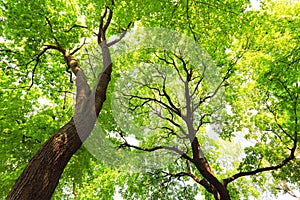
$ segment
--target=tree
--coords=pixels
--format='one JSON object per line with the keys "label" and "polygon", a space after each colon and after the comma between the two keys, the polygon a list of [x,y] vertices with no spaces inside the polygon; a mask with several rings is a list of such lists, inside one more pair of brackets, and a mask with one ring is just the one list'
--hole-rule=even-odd
{"label": "tree", "polygon": [[[28,35],[28,29],[21,29],[21,31],[16,33],[18,37],[17,38],[6,29],[4,33],[5,39],[12,39],[12,43],[25,40],[28,46],[25,46],[26,53],[30,52],[30,46],[36,47],[40,45],[44,46],[42,50],[33,58],[31,58],[29,62],[25,63],[25,68],[34,62],[34,67],[32,71],[30,89],[34,84],[35,71],[38,66],[42,56],[49,50],[55,50],[62,54],[62,58],[64,59],[67,66],[67,70],[72,70],[72,73],[76,75],[76,101],[74,117],[61,128],[51,137],[47,140],[31,160],[23,172],[18,179],[7,198],[10,199],[42,199],[40,198],[50,199],[64,168],[73,154],[78,150],[84,140],[90,133],[96,120],[96,116],[98,116],[106,97],[106,90],[109,82],[112,69],[112,65],[106,40],[106,32],[112,18],[113,12],[111,8],[107,6],[104,13],[100,18],[98,32],[94,34],[97,36],[97,41],[102,50],[104,68],[98,78],[98,85],[91,91],[86,78],[73,55],[80,50],[81,46],[70,52],[65,49],[79,40],[72,41],[65,38],[67,34],[63,35],[56,35],[55,30],[52,24],[53,21],[66,20],[59,17],[51,18],[51,10],[44,10],[48,7],[53,5],[45,3],[43,6],[35,2],[26,6],[29,10],[31,6],[36,9],[35,15],[37,19],[42,18],[42,20],[37,20],[34,25],[30,24],[25,24],[25,26],[38,27],[43,27],[42,23],[46,23],[44,28],[40,30],[39,37],[32,42],[30,37],[34,34],[31,30]],[[20,7],[13,8],[13,3],[4,3],[5,8],[4,11],[9,13],[19,11]],[[11,27],[22,25],[26,22],[20,20],[14,21],[3,19]],[[58,2],[53,6],[67,6]],[[64,32],[71,32],[76,25],[73,25],[70,29]],[[8,49],[3,50],[15,54],[14,50]],[[18,53],[19,56],[13,57],[17,59],[21,57],[23,53]],[[24,2],[19,2],[17,6],[23,6]],[[80,123],[82,130],[79,126],[75,127],[75,123]],[[82,33],[77,31],[77,36],[81,37]],[[113,1],[109,5],[111,6],[115,5]],[[73,17],[68,14],[66,18]],[[76,133],[80,131],[81,137]],[[44,43],[44,37],[48,39]],[[29,13],[28,15],[22,17],[30,17]],[[8,13],[8,18],[12,17]],[[27,20],[32,23],[32,19]],[[97,103],[92,105],[92,101]],[[50,63],[45,63],[46,66]],[[73,36],[69,34],[68,37]]]}
{"label": "tree", "polygon": [[[89,171],[78,173],[82,175],[87,173],[96,180],[108,172],[112,175],[109,185],[112,189],[102,191],[101,198],[108,198],[114,196],[113,180],[117,179],[123,197],[150,198],[160,198],[172,192],[172,197],[192,198],[198,190],[196,184],[188,188],[177,180],[193,180],[201,187],[206,198],[231,199],[260,195],[254,188],[264,184],[273,185],[266,178],[272,176],[264,172],[272,171],[273,180],[297,185],[299,161],[296,157],[298,149],[299,114],[298,109],[299,80],[297,46],[299,37],[296,32],[298,3],[286,7],[287,13],[284,19],[280,4],[267,4],[258,11],[246,11],[248,1],[206,2],[188,1],[161,1],[157,2],[143,1],[107,1],[99,4],[95,1],[75,2],[54,1],[32,2],[1,2],[1,13],[3,26],[1,48],[3,84],[2,101],[4,110],[0,116],[4,121],[1,126],[3,149],[9,151],[3,156],[5,180],[10,179],[8,174],[17,173],[13,177],[19,176],[18,170],[24,170],[8,195],[7,199],[50,199],[68,162],[90,134],[97,119],[107,134],[119,133],[110,140],[128,153],[167,150],[179,155],[178,160],[169,162],[148,173],[134,172],[129,174],[118,172],[91,159],[86,149],[81,148],[76,156],[80,160],[72,159],[65,173],[72,173],[63,180],[69,184],[65,189],[72,188],[74,197],[81,197],[78,193],[87,181],[77,174],[76,164],[90,165]],[[154,49],[141,49],[115,60],[113,72],[111,52],[115,51],[113,46],[122,43],[126,38],[126,31],[132,26],[132,22],[139,22],[135,27],[162,27],[181,32],[193,38],[193,42],[202,46],[215,62],[210,62],[205,53],[198,55],[201,49],[182,48],[165,51]],[[234,135],[241,135],[241,129],[248,133],[244,138],[255,141],[254,145],[246,148],[243,160],[236,159],[230,165],[220,152],[229,143],[225,140],[234,140]],[[92,53],[90,46],[94,37],[101,50],[103,68],[93,89],[90,83],[90,75],[79,67]],[[124,112],[132,124],[148,128],[151,132],[132,132],[132,128],[122,130],[116,118]],[[64,73],[70,69],[76,77],[76,99],[74,115],[70,110],[73,88],[71,73]],[[213,140],[206,136],[206,130],[212,126],[225,141]],[[132,74],[127,73],[134,64],[139,64],[142,59],[147,67]],[[36,100],[46,95],[53,105],[42,107]],[[134,75],[129,81],[132,87],[126,87],[118,78]],[[134,133],[139,141],[139,145],[134,145],[126,138]],[[153,192],[138,192],[136,186],[150,188]],[[216,71],[209,69],[219,69],[220,78],[212,82],[209,78],[218,76]],[[116,35],[120,37],[107,43],[107,37]],[[113,105],[119,105],[117,113],[112,113]],[[182,88],[182,94],[173,92],[177,88]],[[35,152],[25,170],[24,165]],[[103,104],[106,98],[114,104]],[[18,144],[18,148],[11,150],[12,144]],[[96,166],[101,172],[91,171]],[[247,181],[250,185],[242,185],[242,181]],[[54,130],[61,126],[59,130],[51,136]],[[20,111],[14,113],[17,104]],[[6,187],[11,187],[12,179]],[[95,187],[103,187],[98,182]],[[153,184],[147,185],[151,179]],[[152,35],[146,35],[148,40]]]}

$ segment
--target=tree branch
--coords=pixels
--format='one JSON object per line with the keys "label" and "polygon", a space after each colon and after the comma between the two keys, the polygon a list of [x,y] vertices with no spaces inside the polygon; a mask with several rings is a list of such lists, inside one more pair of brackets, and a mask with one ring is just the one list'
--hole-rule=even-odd
{"label": "tree branch", "polygon": [[82,45],[81,45],[70,53],[70,55],[73,55],[77,52],[85,45],[86,39],[85,37],[84,40],[84,41]]}
{"label": "tree branch", "polygon": [[62,48],[56,37],[54,35],[53,27],[48,17],[46,15],[45,18],[47,22],[48,26],[49,24],[50,31],[52,34],[53,39],[55,40],[56,44],[59,48]]}
{"label": "tree branch", "polygon": [[268,93],[267,95],[267,98],[265,103],[268,110],[273,116],[274,120],[276,124],[282,132],[286,135],[293,141],[295,139],[288,133],[287,132],[279,123],[277,119],[276,113],[271,109],[267,102],[267,101],[269,97]]}
{"label": "tree branch", "polygon": [[[107,5],[105,9],[103,16],[102,14],[100,17],[98,32],[97,36],[98,44],[100,45],[102,41],[105,41],[106,39],[106,38],[105,34],[107,29],[111,22],[113,14],[113,12]],[[106,17],[106,16],[108,12],[108,16],[106,21],[104,25],[104,20]],[[106,45],[107,47],[107,44]]]}
{"label": "tree branch", "polygon": [[35,63],[34,67],[32,71],[31,80],[31,84],[30,84],[28,89],[29,91],[32,87],[34,83],[34,80],[35,72],[39,63],[40,59],[41,56],[45,54],[47,50],[51,49],[55,49],[58,50],[59,48],[55,46],[49,45],[47,45],[43,50],[32,59],[24,65],[26,65],[26,69],[28,65],[34,61],[35,61]]}
{"label": "tree branch", "polygon": [[114,40],[115,41],[110,42],[107,44],[108,46],[109,47],[117,43],[122,40],[125,36],[128,30],[132,23],[133,22],[130,22],[125,30],[123,30],[123,31],[118,39]]}
{"label": "tree branch", "polygon": [[80,25],[74,24],[67,30],[65,30],[65,32],[69,32],[74,28],[78,28],[87,29],[88,31],[88,28],[89,27]]}
{"label": "tree branch", "polygon": [[[167,54],[165,50],[164,53],[164,57],[161,57],[155,53],[155,56],[160,60],[166,63],[166,64],[170,65],[174,67],[181,81],[184,82],[184,80],[182,76],[179,71],[179,69],[176,64],[174,59],[168,54]],[[166,54],[168,57],[168,58],[172,60],[172,62],[168,61],[166,57]]]}
{"label": "tree branch", "polygon": [[151,152],[159,150],[163,150],[163,149],[175,152],[183,158],[192,162],[193,162],[193,159],[187,155],[187,154],[180,150],[176,147],[172,146],[157,146],[148,148],[144,147],[141,147],[129,144],[124,138],[125,137],[121,137],[125,140],[125,143],[123,143],[117,148],[121,148],[128,147],[133,148],[137,150],[148,152]]}
{"label": "tree branch", "polygon": [[295,158],[294,152],[296,151],[291,151],[291,154],[280,163],[278,165],[267,167],[259,168],[252,171],[246,172],[240,172],[228,178],[224,179],[223,180],[224,185],[226,186],[231,182],[241,177],[253,175],[263,172],[268,171],[276,170],[281,168],[287,164],[292,160]]}
{"label": "tree branch", "polygon": [[171,110],[172,111],[178,115],[180,117],[181,117],[181,113],[176,110],[170,106],[160,100],[154,99],[156,98],[147,97],[143,97],[136,95],[131,95],[125,94],[123,93],[124,96],[128,96],[130,97],[129,100],[134,98],[142,100],[148,100],[149,102],[151,101],[155,102],[164,107],[167,109]]}

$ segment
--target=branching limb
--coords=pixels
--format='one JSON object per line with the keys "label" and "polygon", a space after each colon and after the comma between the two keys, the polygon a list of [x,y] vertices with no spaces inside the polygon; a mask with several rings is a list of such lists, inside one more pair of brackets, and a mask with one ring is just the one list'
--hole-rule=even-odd
{"label": "branching limb", "polygon": [[196,129],[197,133],[198,132],[201,126],[207,122],[203,122],[203,121],[205,117],[211,117],[213,113],[214,112],[211,113],[206,113],[202,115],[199,121],[199,123]]}
{"label": "branching limb", "polygon": [[169,180],[170,182],[172,178],[175,178],[180,179],[182,177],[186,176],[191,178],[197,183],[204,187],[208,192],[213,193],[213,191],[212,187],[205,179],[201,179],[197,177],[197,176],[192,173],[186,172],[171,173],[163,171],[161,172],[167,176],[169,176]]}
{"label": "branching limb", "polygon": [[[113,13],[112,9],[107,6],[106,7],[103,15],[100,16],[98,31],[97,36],[97,40],[99,45],[100,45],[102,41],[106,41],[106,37],[105,34],[107,29],[110,24],[112,19]],[[105,20],[107,14],[108,12],[108,16],[105,23],[104,22],[104,18]]]}
{"label": "branching limb", "polygon": [[[59,50],[62,54],[63,52],[64,57],[67,62],[67,66],[69,67],[66,68],[66,72],[70,74],[70,82],[73,83],[72,77],[72,73],[69,71],[70,67],[69,63],[66,58],[67,58],[66,53],[65,49],[64,51],[63,49],[57,38],[55,37],[52,24],[51,23],[51,22],[47,16],[45,16],[45,20],[46,19],[48,26],[49,24],[50,31],[54,40],[55,40],[57,46],[57,50]],[[75,48],[74,52],[73,52],[69,55],[72,55],[78,51],[81,47],[77,50]]]}
{"label": "branching limb", "polygon": [[56,37],[54,35],[53,27],[51,23],[51,22],[47,16],[45,16],[45,18],[47,22],[48,26],[49,24],[50,31],[54,40],[55,40],[56,44],[59,48],[62,48]]}
{"label": "branching limb", "polygon": [[86,39],[85,37],[82,45],[81,45],[70,53],[70,55],[73,55],[77,52],[85,45]]}
{"label": "branching limb", "polygon": [[277,116],[274,110],[273,111],[267,102],[269,98],[269,96],[267,93],[267,98],[265,102],[266,106],[268,110],[273,116],[274,120],[276,124],[283,133],[287,136],[293,141],[295,139],[288,133],[287,132],[281,125],[278,121],[277,118]]}
{"label": "branching limb", "polygon": [[239,57],[235,60],[233,64],[231,64],[226,73],[222,79],[222,80],[218,85],[214,91],[213,90],[212,94],[208,95],[203,98],[200,98],[199,102],[198,102],[194,108],[194,110],[198,109],[201,104],[205,102],[205,101],[214,97],[218,92],[223,85],[224,87],[224,84],[229,77],[231,72],[232,72],[233,68],[233,67],[238,61],[241,57],[241,56]]}
{"label": "branching limb", "polygon": [[191,162],[193,162],[192,158],[182,151],[176,147],[174,146],[157,146],[148,148],[144,147],[141,147],[129,144],[124,138],[123,138],[125,142],[120,145],[119,144],[119,148],[122,148],[127,147],[142,151],[149,152],[151,152],[159,150],[167,150],[172,151],[179,155],[183,158],[190,161]]}
{"label": "branching limb", "polygon": [[[177,66],[175,61],[174,58],[172,58],[168,53],[167,55],[166,51],[164,51],[164,57],[162,57],[158,55],[155,52],[155,56],[160,60],[164,62],[169,65],[174,67],[181,81],[184,82],[184,80],[179,70],[178,66]],[[171,62],[166,58],[166,54],[168,57],[171,61]]]}
{"label": "branching limb", "polygon": [[69,32],[74,28],[78,28],[87,29],[88,31],[88,27],[86,26],[74,24],[67,30],[65,30],[65,32]]}
{"label": "branching limb", "polygon": [[170,122],[170,123],[176,127],[178,127],[183,135],[186,137],[188,136],[188,135],[181,125],[179,123],[175,122],[174,117],[172,112],[167,109],[167,110],[171,116],[171,118],[163,116],[162,115],[160,112],[154,111],[154,115],[155,114],[160,118],[164,120],[166,120]]}
{"label": "branching limb", "polygon": [[[238,178],[246,176],[255,175],[255,174],[267,171],[270,171],[277,170],[285,166],[286,165],[296,157],[295,154],[297,147],[297,133],[299,132],[295,132],[295,138],[291,138],[294,142],[290,152],[290,155],[283,160],[283,161],[276,165],[268,167],[259,168],[255,170],[247,172],[240,172],[228,178],[223,180],[224,184],[226,185],[231,182],[237,179]],[[286,134],[289,136],[290,136],[290,134]],[[279,125],[278,122],[277,125]]]}
{"label": "branching limb", "polygon": [[180,118],[181,115],[182,114],[167,104],[160,100],[154,98],[148,97],[142,97],[137,95],[133,95],[123,94],[125,96],[129,96],[129,100],[134,99],[134,98],[146,101],[151,102],[151,101],[156,103],[162,106],[167,109],[171,110],[172,111],[177,114]]}
{"label": "branching limb", "polygon": [[190,82],[192,78],[192,73],[193,75],[192,71],[192,67],[189,71],[187,67],[188,62],[185,61],[183,57],[183,54],[179,48],[179,55],[178,55],[175,53],[173,53],[174,56],[181,61],[183,68],[186,74],[186,81],[189,82]]}
{"label": "branching limb", "polygon": [[[268,99],[266,100],[266,105],[268,109],[272,114],[274,118],[276,124],[283,133],[293,141],[293,146],[290,150],[290,154],[286,158],[282,160],[279,164],[267,167],[258,168],[254,170],[246,172],[240,172],[228,178],[222,180],[225,186],[229,184],[231,182],[241,177],[253,175],[263,172],[277,170],[283,167],[296,158],[295,153],[297,148],[298,138],[298,128],[297,109],[297,101],[298,99],[296,97],[294,104],[295,125],[295,129],[293,137],[291,134],[290,134],[279,124],[277,119],[276,114],[270,107],[267,103]],[[269,97],[267,94],[267,98]]]}
{"label": "branching limb", "polygon": [[228,178],[224,179],[223,180],[224,185],[226,186],[231,182],[241,177],[248,176],[267,171],[271,171],[280,169],[281,168],[287,164],[292,160],[295,158],[295,154],[294,156],[295,151],[291,151],[290,155],[286,158],[280,163],[278,165],[267,167],[259,168],[251,171],[245,172],[240,172]]}
{"label": "branching limb", "polygon": [[127,28],[123,30],[123,31],[120,36],[120,37],[113,41],[107,44],[108,46],[109,47],[117,43],[122,40],[125,36],[128,30],[133,23],[131,21],[127,26]]}
{"label": "branching limb", "polygon": [[49,45],[47,46],[38,54],[32,59],[28,62],[26,64],[25,63],[26,69],[28,65],[35,61],[35,63],[34,67],[32,71],[31,78],[31,84],[29,86],[28,90],[30,90],[34,83],[34,80],[35,72],[39,63],[41,56],[45,54],[47,50],[48,51],[50,49],[58,49],[58,47],[53,46]]}
{"label": "branching limb", "polygon": [[171,99],[170,95],[167,93],[166,88],[166,76],[162,74],[161,75],[162,79],[163,77],[163,91],[162,89],[163,93],[163,96],[166,97],[167,100],[169,105],[177,112],[175,113],[179,113],[181,116],[181,110],[177,107],[176,107]]}
{"label": "branching limb", "polygon": [[[161,173],[165,175],[163,176],[169,177],[168,180],[169,183],[173,178],[180,179],[182,177],[188,177],[192,178],[195,182],[203,186],[208,192],[213,193],[213,191],[212,187],[205,179],[201,179],[194,174],[189,170],[188,172],[182,171],[183,172],[172,173],[164,171],[156,172],[156,174],[160,174]],[[188,162],[190,161],[186,160],[187,163],[190,163]]]}
{"label": "branching limb", "polygon": [[185,140],[183,139],[187,139],[187,136],[182,136],[177,133],[176,132],[176,131],[168,127],[164,126],[165,127],[161,127],[159,128],[164,129],[168,131],[168,137],[171,135],[173,135],[180,139]]}

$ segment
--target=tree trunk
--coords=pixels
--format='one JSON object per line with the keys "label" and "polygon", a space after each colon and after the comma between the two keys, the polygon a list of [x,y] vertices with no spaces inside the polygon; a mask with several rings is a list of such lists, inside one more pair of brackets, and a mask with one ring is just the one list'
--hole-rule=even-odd
{"label": "tree trunk", "polygon": [[65,167],[72,156],[79,148],[81,146],[82,142],[78,136],[73,118],[69,122],[62,127],[57,133],[47,140],[30,161],[28,165],[18,179],[7,198],[7,199],[12,200],[30,200],[50,199],[59,181],[59,179]]}
{"label": "tree trunk", "polygon": [[29,163],[18,179],[7,197],[7,200],[49,200],[51,197],[68,162],[72,156],[81,146],[83,141],[90,135],[101,109],[103,104],[106,99],[106,91],[109,83],[112,70],[112,64],[109,50],[105,41],[101,41],[100,47],[101,45],[104,68],[98,79],[98,83],[93,93],[90,91],[89,86],[86,81],[84,73],[82,72],[73,56],[62,50],[61,51],[68,65],[76,76],[76,99],[75,114],[73,118],[55,133],[52,137],[47,140],[30,161]]}
{"label": "tree trunk", "polygon": [[211,191],[214,196],[215,200],[231,200],[229,193],[227,189],[214,175],[204,155],[203,154],[198,141],[197,137],[194,137],[192,141],[193,159],[193,161],[196,167],[204,178],[212,185],[212,191]]}

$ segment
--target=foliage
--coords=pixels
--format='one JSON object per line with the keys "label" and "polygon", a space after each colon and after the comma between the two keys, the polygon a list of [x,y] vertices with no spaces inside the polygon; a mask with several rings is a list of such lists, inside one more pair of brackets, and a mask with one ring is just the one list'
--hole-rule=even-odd
{"label": "foliage", "polygon": [[[190,59],[178,51],[168,52],[161,49],[139,49],[114,59],[114,69],[105,104],[98,119],[99,125],[113,147],[119,147],[118,153],[107,156],[118,156],[118,163],[135,166],[132,171],[122,170],[106,160],[96,160],[86,147],[82,147],[73,157],[64,171],[52,199],[113,199],[118,192],[125,199],[192,199],[201,194],[207,199],[214,199],[213,194],[199,182],[208,179],[185,156],[166,157],[148,151],[155,147],[175,146],[188,156],[193,157],[192,146],[188,137],[184,138],[184,132],[189,132],[189,127],[182,116],[188,113],[188,103],[184,91],[187,87],[190,92],[196,91],[191,103],[195,105],[205,99],[193,114],[194,120],[192,126],[197,128],[197,123],[201,122],[196,134],[199,144],[214,175],[220,182],[225,183],[232,199],[248,199],[252,197],[258,198],[267,190],[275,195],[285,190],[282,182],[297,190],[300,186],[299,131],[300,37],[299,33],[300,21],[300,3],[295,1],[288,3],[284,1],[264,1],[259,10],[249,10],[249,1],[244,0],[212,1],[166,1],[115,1],[114,5],[109,1],[22,1],[1,1],[0,6],[0,59],[1,90],[0,95],[0,145],[0,174],[2,182],[0,198],[4,198],[32,156],[50,136],[72,117],[75,87],[64,63],[63,57],[55,51],[48,50],[44,51],[46,46],[59,43],[70,52],[84,44],[83,48],[77,52],[76,57],[87,75],[91,84],[96,79],[87,60],[94,54],[96,65],[100,67],[99,53],[92,54],[96,43],[94,31],[99,27],[99,18],[107,6],[113,9],[114,15],[107,36],[117,36],[133,22],[133,33],[140,28],[159,27],[185,34],[204,49],[216,70],[213,75],[217,75],[221,78],[211,85],[210,79],[205,78],[198,88],[197,81],[201,78],[206,60],[202,66],[194,66]],[[152,166],[141,171],[136,168],[137,162],[129,156],[134,155],[146,162],[153,154],[162,156]],[[138,146],[132,145],[128,139],[131,134],[139,142]],[[204,99],[210,95],[214,87],[217,96]],[[188,81],[180,80],[180,75],[187,80],[189,75],[194,79]],[[120,82],[126,77],[128,82]],[[175,114],[179,109],[183,114]],[[114,50],[112,45],[111,50],[113,56]],[[216,89],[219,83],[221,89]],[[231,180],[234,175],[239,176]]]}

